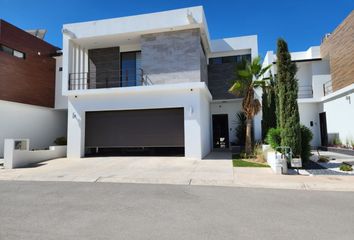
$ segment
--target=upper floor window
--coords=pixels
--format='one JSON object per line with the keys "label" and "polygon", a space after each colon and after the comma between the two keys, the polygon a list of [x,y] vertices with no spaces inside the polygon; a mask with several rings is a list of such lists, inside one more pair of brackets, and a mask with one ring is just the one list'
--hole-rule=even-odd
{"label": "upper floor window", "polygon": [[0,45],[0,51],[4,52],[8,54],[18,58],[25,59],[25,53],[21,52],[3,45]]}
{"label": "upper floor window", "polygon": [[250,62],[251,60],[251,54],[246,54],[244,55],[227,56],[223,57],[210,58],[209,60],[209,64],[216,65],[214,64],[232,63],[236,63],[244,61],[246,61]]}

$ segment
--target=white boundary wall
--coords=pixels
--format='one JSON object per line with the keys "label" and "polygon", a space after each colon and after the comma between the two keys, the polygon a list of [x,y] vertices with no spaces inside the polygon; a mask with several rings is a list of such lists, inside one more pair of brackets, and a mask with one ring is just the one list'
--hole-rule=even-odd
{"label": "white boundary wall", "polygon": [[[347,87],[352,89],[351,92],[333,98],[323,102],[323,111],[326,112],[327,124],[327,131],[329,135],[337,135],[340,139],[343,144],[346,144],[347,141],[354,141],[354,85]],[[329,142],[330,144],[333,142]]]}
{"label": "white boundary wall", "polygon": [[24,138],[31,139],[31,148],[45,148],[52,144],[57,137],[66,136],[67,128],[67,110],[56,110],[49,108],[12,102],[0,100],[0,157],[2,157],[4,153],[4,139],[9,138]]}
{"label": "white boundary wall", "polygon": [[[32,164],[56,158],[65,157],[66,155],[66,146],[50,146],[48,150],[41,150],[29,151],[29,139],[5,139],[4,162],[4,169],[10,169],[22,167]],[[24,145],[22,149],[15,149],[15,141],[21,141]]]}

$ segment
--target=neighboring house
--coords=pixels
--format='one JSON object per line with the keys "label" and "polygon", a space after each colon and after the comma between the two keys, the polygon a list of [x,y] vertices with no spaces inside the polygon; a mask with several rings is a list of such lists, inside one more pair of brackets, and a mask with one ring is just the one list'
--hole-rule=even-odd
{"label": "neighboring house", "polygon": [[54,139],[61,136],[66,136],[66,124],[67,106],[60,108],[64,110],[56,110],[56,102],[63,97],[66,104],[65,97],[61,96],[60,91],[55,98],[56,72],[59,77],[59,69],[56,70],[56,58],[59,49],[42,40],[45,32],[41,30],[27,32],[16,27],[5,21],[0,19],[0,157],[3,157],[4,138],[26,138],[30,139],[30,148],[43,148],[53,144]]}
{"label": "neighboring house", "polygon": [[338,137],[344,145],[349,141],[354,142],[354,60],[354,11],[352,11],[346,19],[321,43],[321,55],[323,59],[327,59],[330,63],[331,75],[331,81],[326,83],[324,87],[325,96],[323,100],[323,113],[322,117],[326,123],[323,127],[323,133],[328,132],[328,139],[326,139],[327,135],[324,134],[323,139],[324,143],[328,142],[329,144],[333,144],[333,138]]}
{"label": "neighboring house", "polygon": [[[354,105],[353,101],[354,97],[354,63],[353,59],[354,53],[354,10],[337,28],[332,34],[327,36],[320,46],[311,47],[307,51],[291,53],[292,61],[296,62],[298,69],[297,76],[299,89],[298,96],[298,100],[301,123],[310,128],[313,133],[314,137],[311,143],[313,147],[331,145],[335,137],[338,138],[344,143],[354,141]],[[274,64],[272,72],[276,74],[276,65],[275,67],[276,56],[272,51],[268,51],[265,57],[263,65]]]}
{"label": "neighboring house", "polygon": [[[230,95],[227,91],[232,82],[235,64],[243,59],[250,60],[258,55],[257,36],[248,36],[244,37],[210,40],[203,7],[192,7],[183,9],[126,17],[79,23],[67,24],[63,25],[63,51],[62,94],[68,97],[68,157],[77,158],[90,154],[109,154],[114,150],[121,149],[139,151],[143,154],[149,154],[141,149],[154,150],[156,154],[176,152],[191,158],[201,158],[208,154],[212,149],[229,147],[231,142],[235,142],[235,115],[241,108],[241,99]],[[260,117],[254,120],[256,128],[256,138],[260,138]]]}

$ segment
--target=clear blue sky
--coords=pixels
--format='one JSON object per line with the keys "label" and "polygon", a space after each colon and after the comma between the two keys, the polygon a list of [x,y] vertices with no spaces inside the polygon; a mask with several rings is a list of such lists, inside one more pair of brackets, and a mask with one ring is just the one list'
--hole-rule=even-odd
{"label": "clear blue sky", "polygon": [[76,22],[126,16],[200,5],[204,7],[211,37],[213,39],[254,34],[258,35],[259,52],[263,57],[267,50],[275,50],[276,38],[281,37],[286,39],[292,52],[304,50],[313,45],[319,45],[322,37],[325,33],[330,32],[354,9],[354,0],[125,0],[121,1],[115,0],[0,0],[0,17],[13,24],[23,29],[44,28],[48,30],[46,37],[47,41],[59,47],[62,47],[61,36],[62,24]]}

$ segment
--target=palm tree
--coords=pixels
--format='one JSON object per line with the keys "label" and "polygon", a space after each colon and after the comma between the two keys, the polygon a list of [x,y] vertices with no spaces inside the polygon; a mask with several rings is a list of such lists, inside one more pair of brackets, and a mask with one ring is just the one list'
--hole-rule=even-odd
{"label": "palm tree", "polygon": [[263,68],[262,69],[261,58],[258,56],[250,62],[245,63],[244,69],[240,70],[236,69],[235,79],[233,84],[228,91],[236,96],[243,96],[242,109],[245,114],[246,118],[246,131],[245,150],[246,154],[251,154],[252,150],[252,139],[251,135],[252,129],[252,121],[255,115],[260,112],[261,108],[261,104],[259,100],[255,98],[255,88],[268,85],[267,81],[270,79],[263,76],[269,69],[273,65],[269,65]]}

